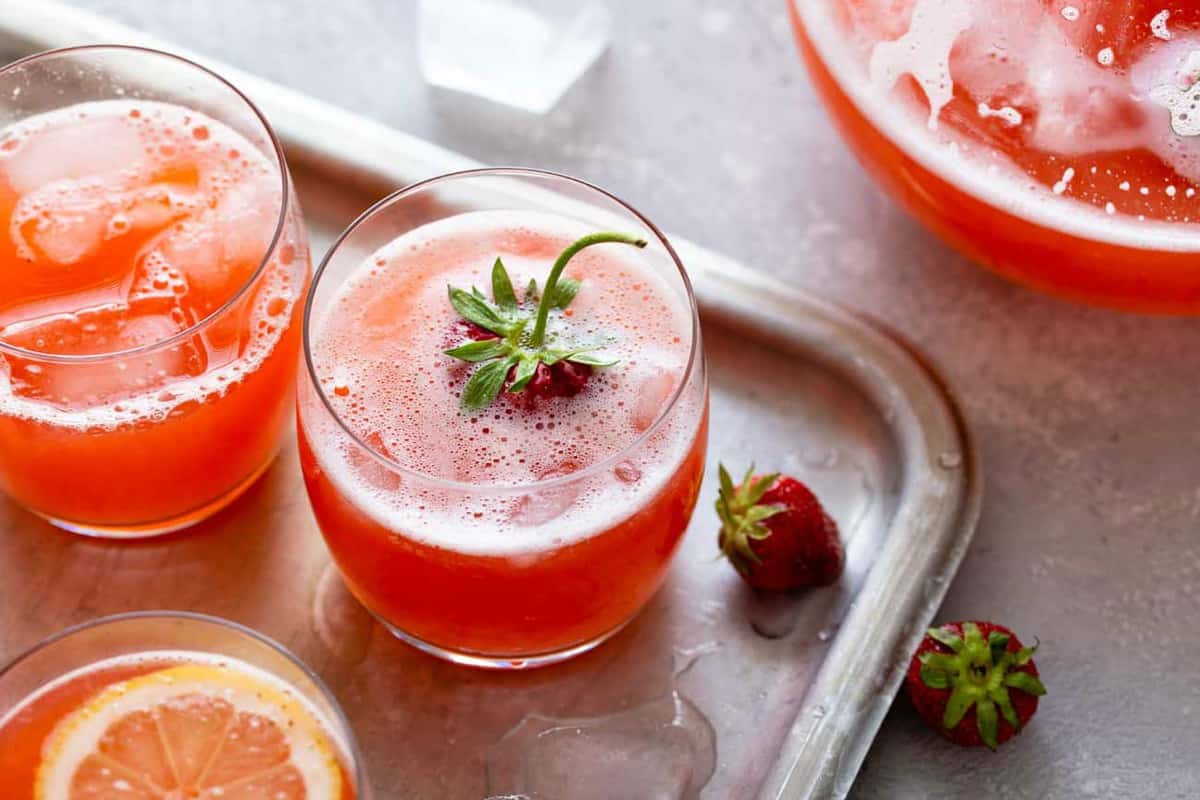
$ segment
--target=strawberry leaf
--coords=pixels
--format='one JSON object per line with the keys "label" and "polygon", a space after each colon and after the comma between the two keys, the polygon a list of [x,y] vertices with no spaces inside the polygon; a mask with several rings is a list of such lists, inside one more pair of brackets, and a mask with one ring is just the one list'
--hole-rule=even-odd
{"label": "strawberry leaf", "polygon": [[949,730],[955,728],[962,720],[975,701],[972,691],[960,686],[953,691],[947,703],[943,718],[943,726]]}
{"label": "strawberry leaf", "polygon": [[536,373],[539,361],[536,357],[525,357],[520,362],[517,367],[513,380],[507,391],[511,393],[516,393],[522,391],[528,384]]}
{"label": "strawberry leaf", "polygon": [[1024,666],[1030,662],[1040,643],[1036,641],[1033,645],[1022,648],[1014,654],[1014,663],[1019,666]]}
{"label": "strawberry leaf", "polygon": [[976,651],[978,651],[986,647],[986,643],[978,626],[973,622],[967,622],[962,625],[963,634],[963,638],[967,646]]}
{"label": "strawberry leaf", "polygon": [[620,362],[617,360],[606,357],[602,354],[589,352],[575,352],[566,356],[566,360],[572,363],[596,367],[610,367]]}
{"label": "strawberry leaf", "polygon": [[949,648],[955,652],[959,652],[963,647],[963,643],[962,639],[950,631],[939,628],[931,628],[927,630],[927,635],[931,638]]}
{"label": "strawberry leaf", "polygon": [[990,650],[992,665],[999,665],[1006,654],[1010,638],[1008,635],[996,631],[992,631],[988,638],[988,643]]}
{"label": "strawberry leaf", "polygon": [[732,499],[735,494],[735,488],[729,473],[722,463],[718,465],[718,473],[720,488],[720,494],[727,499]]}
{"label": "strawberry leaf", "polygon": [[976,703],[977,727],[982,741],[992,750],[996,750],[998,746],[998,723],[996,706],[992,699],[981,699]]}
{"label": "strawberry leaf", "polygon": [[581,282],[577,280],[569,278],[561,278],[558,282],[555,293],[554,306],[560,309],[566,309],[570,304],[581,289]]}
{"label": "strawberry leaf", "polygon": [[499,310],[485,299],[457,288],[449,287],[449,294],[450,301],[455,310],[465,319],[487,330],[502,335],[506,335],[511,331],[512,325],[504,319]]}
{"label": "strawberry leaf", "polygon": [[919,660],[924,665],[942,672],[948,675],[952,675],[960,671],[960,664],[958,659],[951,655],[943,653],[933,652],[928,652],[921,655]]}
{"label": "strawberry leaf", "polygon": [[762,498],[765,493],[773,486],[780,476],[779,472],[762,476],[755,481],[750,475],[743,483],[743,488],[746,493],[746,503],[749,505],[757,504]]}
{"label": "strawberry leaf", "polygon": [[490,360],[508,354],[508,347],[500,338],[494,338],[477,341],[470,341],[453,348],[443,351],[445,354],[461,360],[473,363]]}
{"label": "strawberry leaf", "polygon": [[538,300],[538,283],[535,278],[531,278],[525,292],[525,302],[534,302]]}
{"label": "strawberry leaf", "polygon": [[518,304],[510,278],[499,256],[494,263],[491,278],[492,282],[493,298],[501,311],[510,315],[518,311]]}
{"label": "strawberry leaf", "polygon": [[756,505],[747,510],[745,514],[745,519],[752,524],[756,524],[787,510],[782,505]]}
{"label": "strawberry leaf", "polygon": [[462,398],[462,404],[465,408],[474,410],[486,407],[492,403],[500,392],[507,377],[508,372],[517,360],[517,356],[510,356],[503,359],[489,362],[477,369],[471,377],[464,390]]}
{"label": "strawberry leaf", "polygon": [[950,688],[950,682],[949,678],[945,672],[932,666],[923,665],[920,669],[920,677],[923,683],[927,686],[934,689],[946,689]]}
{"label": "strawberry leaf", "polygon": [[1004,679],[1004,685],[1034,696],[1042,696],[1047,693],[1045,687],[1039,679],[1029,673],[1021,671],[1017,671],[1008,674]]}
{"label": "strawberry leaf", "polygon": [[1019,717],[1011,701],[1010,695],[1005,687],[1001,686],[994,689],[989,692],[989,697],[996,705],[1004,718],[1014,730],[1019,731],[1021,726]]}

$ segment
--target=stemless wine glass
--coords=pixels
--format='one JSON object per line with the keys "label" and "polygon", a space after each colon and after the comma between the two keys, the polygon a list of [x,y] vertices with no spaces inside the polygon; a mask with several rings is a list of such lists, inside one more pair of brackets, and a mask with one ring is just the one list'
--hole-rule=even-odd
{"label": "stemless wine glass", "polygon": [[310,272],[307,239],[280,144],[257,108],[226,80],[187,59],[143,48],[102,45],[45,52],[0,69],[0,282],[0,491],[62,528],[90,535],[114,537],[151,536],[194,524],[233,501],[272,461],[289,417],[300,338],[300,303]]}
{"label": "stemless wine glass", "polygon": [[[305,314],[307,373],[299,378],[300,448],[306,486],[323,535],[352,593],[399,638],[438,657],[478,667],[508,669],[550,664],[593,648],[627,623],[658,589],[695,506],[707,442],[707,382],[695,302],[686,273],[669,243],[645,217],[607,192],[569,177],[534,170],[494,169],[448,174],[398,191],[360,216],[333,246],[314,279]],[[606,243],[571,260],[566,273],[582,277],[582,287],[567,311],[577,328],[608,328],[625,359],[618,366],[596,371],[578,395],[536,400],[534,412],[519,395],[504,392],[485,410],[458,409],[468,366],[440,352],[465,332],[446,299],[446,280],[492,287],[493,262],[500,256],[528,309],[548,284],[534,285],[567,244],[599,230],[644,237],[645,249]],[[415,337],[429,340],[404,360],[392,360],[392,348]]]}
{"label": "stemless wine glass", "polygon": [[[278,643],[244,626],[222,619],[188,612],[144,611],[106,617],[69,628],[36,645],[0,670],[0,767],[7,789],[32,798],[36,781],[70,780],[75,788],[97,778],[84,755],[88,746],[101,748],[108,759],[100,771],[131,797],[149,781],[165,796],[201,796],[187,793],[208,788],[203,796],[220,796],[226,783],[257,785],[258,792],[287,791],[298,774],[306,774],[305,785],[329,787],[336,800],[363,800],[371,796],[366,770],[352,731],[334,696],[315,673]],[[168,777],[153,768],[163,758],[156,745],[149,746],[138,721],[157,716],[163,742],[176,745],[176,761],[180,752],[207,760],[207,768],[188,778],[188,763],[176,763]],[[252,737],[255,759],[241,754],[217,764],[223,737]],[[292,751],[277,744],[281,729],[303,730],[308,721],[317,724],[319,747],[305,750],[303,737],[292,736]],[[207,720],[196,697],[214,698],[220,708]],[[109,797],[100,786],[90,785],[91,797]],[[75,732],[71,746],[58,747],[64,734]],[[290,756],[297,769],[272,762],[272,752],[280,762]],[[224,730],[210,727],[217,718],[227,719]]]}

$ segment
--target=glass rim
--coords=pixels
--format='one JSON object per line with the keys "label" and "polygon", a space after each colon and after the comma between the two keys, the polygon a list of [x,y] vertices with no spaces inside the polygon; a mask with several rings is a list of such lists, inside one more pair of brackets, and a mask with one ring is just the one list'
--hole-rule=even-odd
{"label": "glass rim", "polygon": [[[478,493],[522,493],[570,484],[617,465],[651,438],[662,426],[681,401],[702,359],[702,336],[697,303],[690,278],[677,252],[663,232],[638,210],[614,194],[590,182],[554,171],[535,168],[507,166],[465,169],[434,176],[408,185],[377,201],[359,215],[331,244],[312,278],[304,308],[302,334],[304,358],[308,380],[326,410],[352,442],[386,468],[436,487]],[[431,475],[412,468],[380,453],[364,441],[338,414],[318,379],[311,346],[312,317],[317,293],[327,268],[341,247],[363,223],[392,204],[443,183],[467,179],[505,176],[562,181],[598,194],[612,201],[646,227],[664,248],[682,281],[690,314],[692,336],[688,359],[681,381],[651,425],[623,448],[575,472],[527,483],[507,485],[483,485]]]}
{"label": "glass rim", "polygon": [[262,274],[278,248],[284,232],[291,203],[290,179],[282,144],[266,117],[254,102],[231,82],[213,70],[189,58],[159,49],[137,45],[98,43],[57,48],[30,54],[0,67],[0,78],[16,69],[46,59],[70,55],[109,52],[128,53],[155,58],[164,57],[205,74],[229,90],[246,105],[262,126],[275,156],[279,172],[281,197],[279,211],[272,236],[256,268],[229,298],[204,317],[186,328],[161,340],[122,350],[103,353],[77,355],[46,353],[9,344],[0,339],[0,354],[6,353],[20,358],[48,363],[67,364],[98,363],[136,356],[169,347],[196,335],[223,316],[246,296]]}
{"label": "glass rim", "polygon": [[355,781],[355,787],[360,797],[369,796],[366,771],[363,762],[363,757],[352,727],[335,695],[321,677],[292,651],[276,640],[242,623],[213,615],[189,611],[161,609],[126,612],[99,617],[66,627],[29,646],[0,666],[0,680],[30,658],[79,633],[112,624],[141,620],[184,620],[226,629],[242,635],[274,651],[299,670],[317,689],[332,710],[333,719],[329,722],[340,726],[350,764],[347,765]]}

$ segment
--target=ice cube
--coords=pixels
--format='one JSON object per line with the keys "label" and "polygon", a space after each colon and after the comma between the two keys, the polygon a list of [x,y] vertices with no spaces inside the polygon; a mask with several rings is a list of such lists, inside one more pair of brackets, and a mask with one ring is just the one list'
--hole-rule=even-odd
{"label": "ice cube", "polygon": [[111,215],[111,207],[102,190],[93,185],[73,185],[65,183],[23,196],[14,210],[11,221],[13,238],[18,254],[28,261],[43,260],[62,265],[78,263],[97,250],[106,237]]}
{"label": "ice cube", "polygon": [[[517,525],[532,527],[543,525],[559,517],[569,509],[578,497],[582,487],[579,480],[552,487],[531,492],[518,498],[511,517]],[[546,481],[564,477],[578,471],[580,465],[568,459],[548,470],[539,472],[536,477],[540,481]]]}
{"label": "ice cube", "polygon": [[605,50],[608,44],[610,17],[607,8],[599,3],[564,3],[542,0],[420,0],[419,58],[423,77],[433,85],[475,95],[535,113],[546,113]]}
{"label": "ice cube", "polygon": [[715,734],[710,722],[698,708],[676,691],[667,696],[634,708],[599,717],[564,720],[530,715],[488,753],[488,790],[495,792],[521,792],[537,798],[570,798],[574,800],[598,800],[609,798],[643,798],[647,800],[681,800],[698,797],[715,769]]}
{"label": "ice cube", "polygon": [[[398,474],[381,463],[370,454],[363,451],[355,445],[347,453],[349,461],[355,472],[371,485],[386,492],[393,492],[399,489],[402,481]],[[386,458],[392,459],[393,455],[388,448],[381,433],[373,430],[361,439],[373,450]]]}
{"label": "ice cube", "polygon": [[636,431],[645,431],[654,423],[662,412],[676,385],[676,378],[675,374],[663,368],[655,367],[643,378],[634,394],[635,398],[631,408],[631,423]]}
{"label": "ice cube", "polygon": [[[188,339],[171,346],[121,358],[106,359],[98,362],[66,363],[11,357],[13,377],[21,377],[21,383],[14,387],[18,394],[73,408],[111,402],[159,390],[178,379],[202,374],[207,366],[206,353],[197,341]],[[120,352],[162,342],[186,328],[187,322],[172,298],[150,297],[135,300],[127,304],[114,304],[13,324],[0,329],[0,340],[33,351],[63,355],[90,355]]]}
{"label": "ice cube", "polygon": [[21,197],[12,214],[14,240],[19,254],[29,260],[44,260],[63,265],[77,264],[98,251],[106,240],[123,240],[102,260],[110,271],[128,269],[127,255],[174,221],[186,215],[194,205],[194,194],[185,187],[163,184],[126,188],[93,180],[61,180],[46,185]]}
{"label": "ice cube", "polygon": [[188,302],[199,315],[206,316],[230,299],[249,278],[262,259],[273,235],[278,214],[279,192],[274,182],[254,178],[232,187],[213,206],[183,223],[157,246],[157,254],[171,264],[185,279],[188,287]]}
{"label": "ice cube", "polygon": [[87,116],[71,123],[47,127],[28,137],[21,139],[19,146],[3,152],[11,157],[0,157],[0,169],[10,185],[20,194],[32,192],[55,181],[80,179],[89,176],[128,173],[148,166],[148,156],[137,129],[119,116]]}

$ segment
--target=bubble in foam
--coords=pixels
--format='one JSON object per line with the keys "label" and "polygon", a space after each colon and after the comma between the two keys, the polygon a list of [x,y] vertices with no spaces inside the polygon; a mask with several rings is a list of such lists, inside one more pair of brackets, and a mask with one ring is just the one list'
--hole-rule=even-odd
{"label": "bubble in foam", "polygon": [[1070,5],[1066,5],[1061,10],[1061,14],[1064,19],[1072,22],[1077,21],[1080,17],[1080,11],[1076,6]]}
{"label": "bubble in foam", "polygon": [[1115,56],[1112,47],[1104,47],[1097,54],[1097,62],[1105,67],[1113,64]]}

